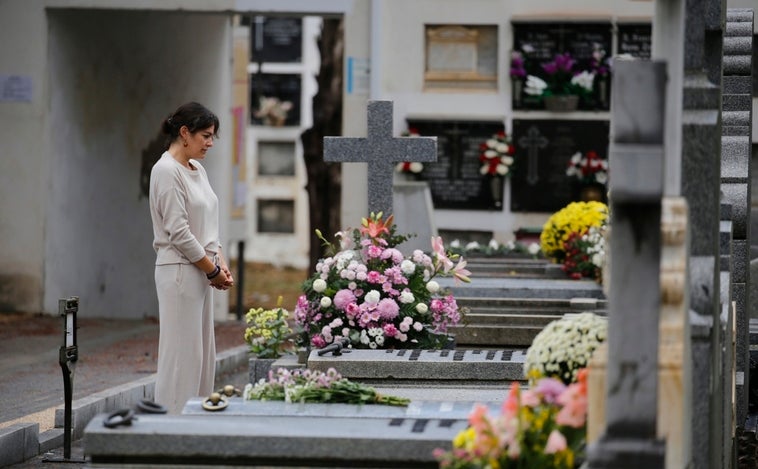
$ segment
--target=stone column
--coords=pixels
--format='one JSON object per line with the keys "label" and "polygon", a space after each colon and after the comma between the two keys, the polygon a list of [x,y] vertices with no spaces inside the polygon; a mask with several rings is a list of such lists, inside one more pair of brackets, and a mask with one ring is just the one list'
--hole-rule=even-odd
{"label": "stone column", "polygon": [[605,430],[602,436],[588,447],[588,463],[590,468],[664,468],[665,442],[657,437],[658,368],[661,236],[660,226],[664,160],[663,155],[665,110],[665,64],[646,61],[617,61],[614,69],[611,125],[613,138],[610,151],[611,173],[611,212],[609,314],[608,351],[606,374]]}

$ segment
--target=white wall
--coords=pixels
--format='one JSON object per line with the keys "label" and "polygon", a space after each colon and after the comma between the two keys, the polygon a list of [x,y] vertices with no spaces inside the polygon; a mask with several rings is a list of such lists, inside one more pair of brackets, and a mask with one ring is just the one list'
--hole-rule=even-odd
{"label": "white wall", "polygon": [[32,81],[31,102],[0,102],[0,240],[0,311],[40,311],[42,302],[43,242],[45,191],[48,183],[46,167],[40,163],[46,159],[48,149],[43,130],[47,111],[45,65],[47,33],[42,6],[35,2],[32,7],[26,2],[2,1],[0,5],[0,74],[30,77]]}
{"label": "white wall", "polygon": [[[193,99],[203,103],[218,114],[221,120],[221,137],[205,161],[212,184],[222,203],[222,227],[226,227],[229,219],[229,183],[231,138],[230,93],[231,24],[229,15],[91,10],[49,10],[50,40],[49,60],[50,104],[47,130],[50,141],[50,186],[46,224],[44,279],[44,311],[56,310],[58,298],[73,295],[81,296],[80,315],[103,317],[137,317],[157,315],[153,270],[155,254],[152,248],[152,231],[147,200],[138,192],[142,152],[156,136],[162,119],[182,103]],[[226,317],[226,294],[217,294],[217,317]]]}
{"label": "white wall", "polygon": [[[394,132],[396,136],[405,129],[405,120],[409,118],[491,120],[503,122],[508,132],[514,115],[511,108],[510,83],[507,72],[513,36],[511,25],[512,19],[605,19],[651,19],[653,3],[624,0],[580,0],[569,4],[548,0],[520,0],[504,2],[493,2],[489,0],[415,0],[411,2],[382,1],[374,3],[371,22],[380,27],[381,34],[372,36],[372,72],[379,75],[371,78],[377,83],[372,89],[372,99],[386,99],[394,101]],[[498,26],[498,85],[496,91],[440,92],[423,91],[426,24],[477,24]],[[472,226],[493,232],[496,239],[503,241],[512,239],[513,231],[521,227],[541,226],[550,215],[545,213],[510,213],[510,187],[506,184],[504,206],[501,211],[434,210],[438,229],[467,230]],[[590,118],[588,112],[578,118]],[[607,118],[609,113],[601,113]]]}

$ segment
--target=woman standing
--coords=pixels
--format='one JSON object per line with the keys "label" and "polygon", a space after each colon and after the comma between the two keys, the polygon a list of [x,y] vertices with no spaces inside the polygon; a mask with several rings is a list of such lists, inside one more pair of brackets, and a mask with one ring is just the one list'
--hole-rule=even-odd
{"label": "woman standing", "polygon": [[199,103],[191,102],[181,106],[162,123],[162,133],[167,136],[167,149],[152,169],[150,184],[150,208],[154,234],[153,246],[157,254],[155,276],[158,297],[160,329],[155,401],[167,407],[170,413],[179,413],[189,398],[209,395],[212,391],[215,376],[215,343],[212,287],[225,291],[233,285],[233,279],[222,254],[219,239],[219,221],[218,200],[209,183],[206,172],[199,160],[204,159],[219,131],[218,117]]}

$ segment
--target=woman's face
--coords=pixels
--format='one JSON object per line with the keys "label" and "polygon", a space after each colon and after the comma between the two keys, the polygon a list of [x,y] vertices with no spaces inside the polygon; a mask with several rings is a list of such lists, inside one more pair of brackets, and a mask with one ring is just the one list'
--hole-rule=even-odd
{"label": "woman's face", "polygon": [[190,158],[201,160],[205,158],[207,152],[213,145],[215,130],[215,126],[211,125],[210,127],[196,131],[195,133],[189,133],[187,140],[188,144],[187,151]]}

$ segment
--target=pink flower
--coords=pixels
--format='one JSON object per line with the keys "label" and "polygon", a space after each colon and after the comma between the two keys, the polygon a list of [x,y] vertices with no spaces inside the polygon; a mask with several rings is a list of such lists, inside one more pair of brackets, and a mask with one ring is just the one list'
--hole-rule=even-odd
{"label": "pink flower", "polygon": [[380,300],[377,306],[377,310],[378,310],[382,318],[389,320],[393,319],[397,316],[399,312],[399,308],[397,304],[393,299],[385,298]]}
{"label": "pink flower", "polygon": [[471,272],[465,268],[468,262],[461,258],[453,270],[454,280],[457,282],[461,281],[467,283],[471,282],[470,278]]}
{"label": "pink flower", "polygon": [[385,324],[383,328],[384,334],[387,337],[393,337],[398,334],[398,330],[397,329],[393,324],[389,323]]}
{"label": "pink flower", "polygon": [[311,339],[311,343],[314,347],[319,348],[323,348],[326,344],[326,342],[324,338],[320,335],[314,335]]}
{"label": "pink flower", "polygon": [[561,451],[565,450],[567,447],[567,442],[565,436],[557,430],[553,430],[549,436],[544,450],[545,454],[554,454]]}
{"label": "pink flower", "polygon": [[383,275],[376,271],[370,271],[372,272],[368,272],[366,280],[370,283],[382,283],[385,281],[385,277]]}
{"label": "pink flower", "polygon": [[376,259],[380,257],[383,251],[381,247],[373,245],[369,245],[366,251],[369,259]]}
{"label": "pink flower", "polygon": [[586,368],[577,373],[579,381],[568,386],[566,390],[558,396],[557,402],[563,406],[556,416],[556,424],[579,428],[584,426],[586,422],[587,410],[588,403],[587,398]]}
{"label": "pink flower", "polygon": [[433,251],[436,257],[436,261],[438,265],[441,265],[442,269],[446,273],[453,267],[453,263],[447,256],[445,250],[443,241],[441,237],[437,236],[438,237],[432,237],[431,239]]}
{"label": "pink flower", "polygon": [[554,378],[544,378],[539,380],[534,390],[538,393],[541,394],[546,402],[551,404],[557,402],[558,397],[566,390],[566,385]]}
{"label": "pink flower", "polygon": [[337,292],[334,297],[334,303],[335,307],[341,310],[345,310],[348,305],[352,303],[355,303],[356,299],[355,295],[350,290],[346,289],[342,289]]}

